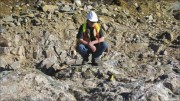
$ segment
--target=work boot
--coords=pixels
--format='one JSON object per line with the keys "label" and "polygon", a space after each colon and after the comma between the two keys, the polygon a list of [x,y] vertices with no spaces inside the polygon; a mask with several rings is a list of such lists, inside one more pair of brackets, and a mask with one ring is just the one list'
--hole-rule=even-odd
{"label": "work boot", "polygon": [[84,65],[88,64],[88,58],[84,58],[82,62],[82,65]]}
{"label": "work boot", "polygon": [[92,60],[92,64],[93,66],[97,66],[101,65],[101,63],[100,58],[93,58]]}

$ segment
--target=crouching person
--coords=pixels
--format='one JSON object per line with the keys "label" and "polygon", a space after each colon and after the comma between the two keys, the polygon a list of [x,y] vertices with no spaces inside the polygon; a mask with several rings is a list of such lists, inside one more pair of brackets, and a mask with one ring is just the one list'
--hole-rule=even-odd
{"label": "crouching person", "polygon": [[92,61],[91,59],[92,65],[96,65],[96,66],[100,64],[100,57],[105,50],[106,50],[108,46],[104,39],[103,32],[99,23],[97,23],[98,19],[98,18],[95,12],[94,11],[90,11],[87,15],[87,21],[85,23],[80,26],[78,34],[77,33],[78,44],[76,48],[79,53],[82,57],[83,58],[82,65],[84,65],[88,63],[89,59],[89,55],[92,54]]}

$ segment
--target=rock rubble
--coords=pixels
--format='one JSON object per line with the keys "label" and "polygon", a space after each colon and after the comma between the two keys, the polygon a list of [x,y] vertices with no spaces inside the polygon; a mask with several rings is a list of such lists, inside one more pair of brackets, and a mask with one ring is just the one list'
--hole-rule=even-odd
{"label": "rock rubble", "polygon": [[[87,1],[74,0],[73,3],[65,1],[53,3],[46,2],[42,0],[38,0],[38,2],[33,5],[25,4],[18,4],[11,9],[11,15],[7,15],[1,14],[0,29],[0,100],[5,101],[14,100],[18,100],[22,101],[26,100],[35,101],[39,100],[48,101],[82,101],[86,100],[95,101],[133,101],[137,100],[146,101],[180,101],[180,26],[179,19],[180,3],[177,1],[144,1],[138,0],[134,1],[120,0],[113,0],[108,2],[107,0],[95,1]],[[104,53],[101,58],[102,62],[102,66],[93,66],[89,63],[88,65],[81,66],[82,58],[75,50],[76,42],[76,36],[79,26],[86,21],[86,15],[89,10],[93,10],[98,13],[99,22],[102,26],[103,31],[105,35],[105,40],[108,42],[109,48],[108,52]],[[4,1],[1,5],[5,5]],[[35,6],[32,10],[31,6]]]}

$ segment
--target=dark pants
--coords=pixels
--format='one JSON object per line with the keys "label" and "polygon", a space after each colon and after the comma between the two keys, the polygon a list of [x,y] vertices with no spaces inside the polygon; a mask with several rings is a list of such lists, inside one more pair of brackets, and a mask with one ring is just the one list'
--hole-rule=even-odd
{"label": "dark pants", "polygon": [[95,45],[96,49],[95,53],[94,51],[93,53],[90,48],[87,46],[83,44],[79,44],[76,48],[77,48],[77,50],[83,58],[83,59],[88,60],[89,54],[92,54],[92,61],[93,59],[97,59],[101,56],[99,55],[103,55],[101,54],[107,49],[108,45],[106,42],[102,42],[100,43]]}

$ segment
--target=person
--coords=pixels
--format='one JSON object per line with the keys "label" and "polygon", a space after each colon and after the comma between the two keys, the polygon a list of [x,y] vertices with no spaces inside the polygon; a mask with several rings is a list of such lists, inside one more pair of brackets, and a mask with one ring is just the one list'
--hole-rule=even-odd
{"label": "person", "polygon": [[105,50],[106,50],[108,46],[107,43],[106,43],[104,38],[102,29],[99,23],[96,22],[98,22],[98,18],[96,13],[94,11],[90,11],[87,15],[87,19],[85,23],[80,26],[79,30],[77,35],[78,43],[76,48],[78,53],[82,56],[83,59],[82,64],[83,65],[87,64],[89,60],[89,55],[92,54],[92,61],[91,59],[92,65],[100,65],[101,61],[100,62],[100,57]]}

